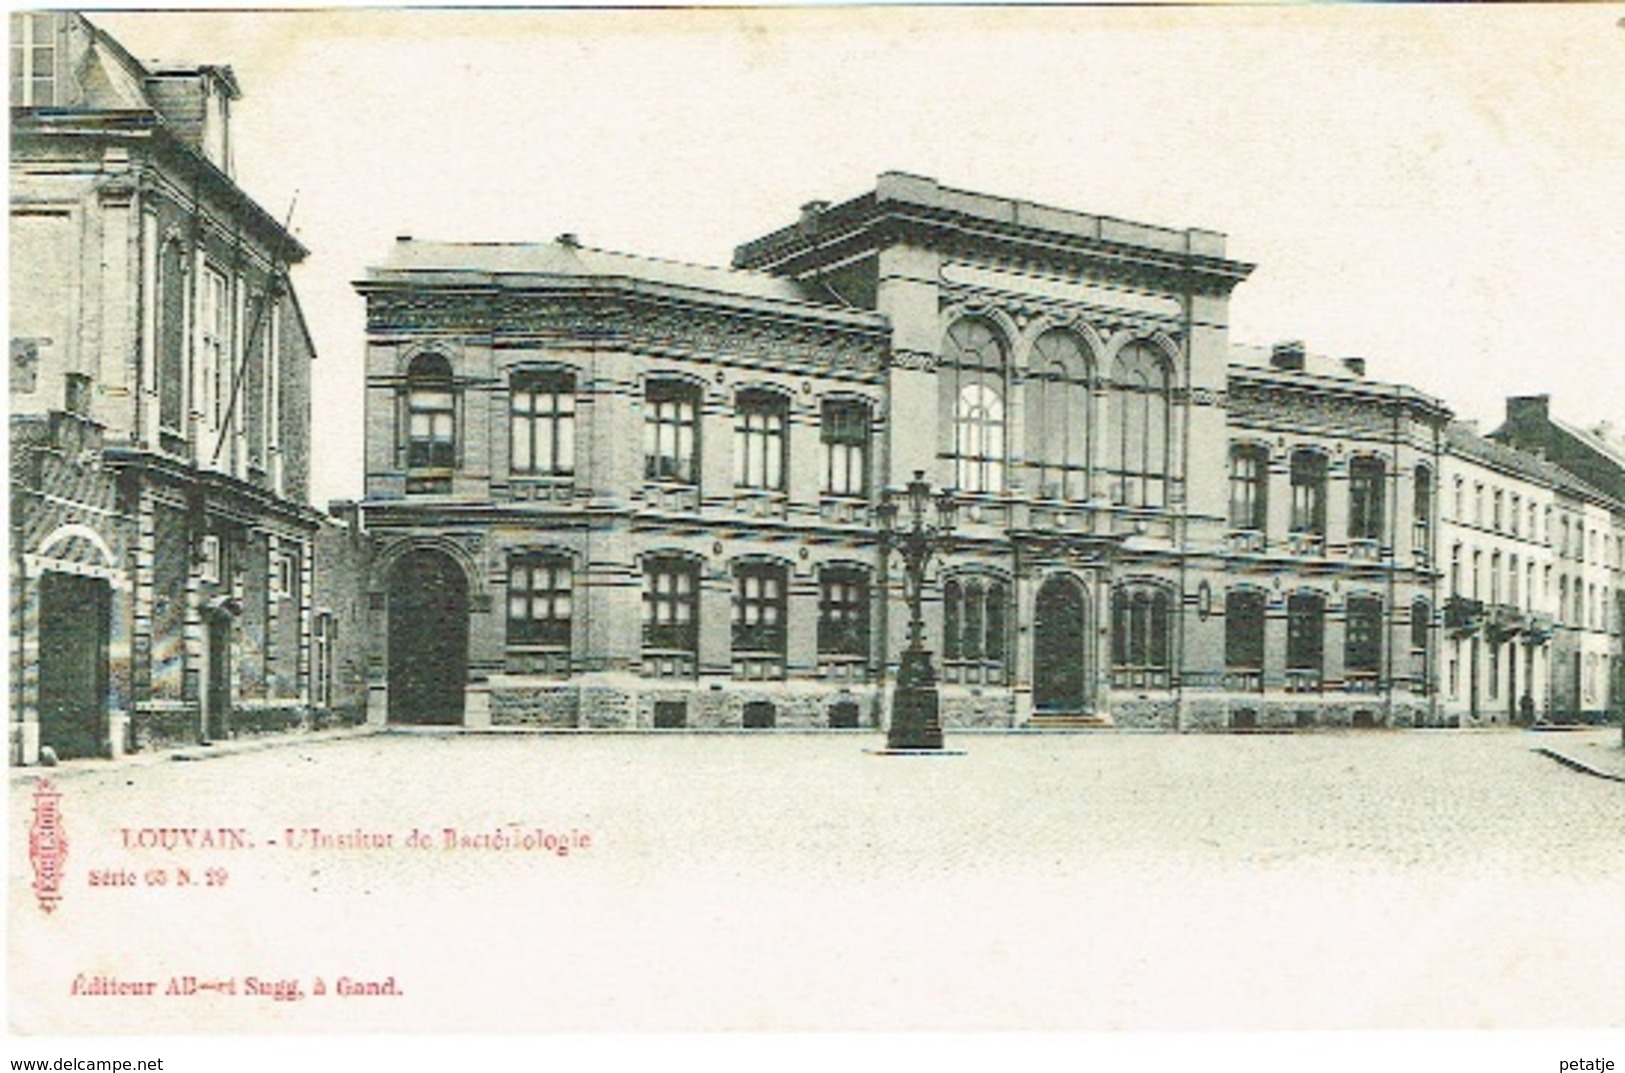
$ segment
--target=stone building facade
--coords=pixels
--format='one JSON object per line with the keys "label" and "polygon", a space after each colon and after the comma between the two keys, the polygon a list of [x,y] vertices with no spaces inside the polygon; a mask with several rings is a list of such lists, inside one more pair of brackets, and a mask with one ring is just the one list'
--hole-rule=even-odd
{"label": "stone building facade", "polygon": [[[1363,360],[1318,358],[1298,344],[1249,349],[1228,339],[1228,299],[1251,267],[1227,258],[1222,234],[1161,228],[945,188],[928,178],[889,172],[858,199],[806,205],[795,223],[738,248],[730,271],[584,249],[571,235],[547,244],[444,244],[403,239],[357,286],[368,306],[366,527],[373,541],[366,610],[368,707],[374,721],[630,728],[881,727],[906,628],[899,578],[874,533],[878,496],[919,472],[961,504],[954,543],[928,575],[923,606],[948,727],[1129,727],[1177,730],[1339,726],[1441,726],[1525,715],[1503,689],[1536,694],[1535,718],[1564,712],[1544,650],[1545,604],[1468,593],[1447,560],[1469,522],[1444,506],[1451,482],[1487,471],[1520,490],[1519,511],[1580,503],[1617,527],[1619,507],[1556,469],[1463,433],[1438,399],[1366,378]],[[1517,643],[1478,657],[1478,701],[1460,691],[1468,600],[1518,606]],[[1486,526],[1478,549],[1506,570],[1524,533]],[[1546,569],[1543,546],[1518,550],[1520,592]]]}
{"label": "stone building facade", "polygon": [[313,546],[322,518],[308,506],[310,374],[314,351],[287,274],[306,250],[232,180],[230,109],[240,90],[229,67],[143,64],[83,17],[66,11],[11,15],[11,581],[13,630],[10,753],[13,763],[33,763],[46,746],[59,757],[93,756],[306,723],[310,704]]}

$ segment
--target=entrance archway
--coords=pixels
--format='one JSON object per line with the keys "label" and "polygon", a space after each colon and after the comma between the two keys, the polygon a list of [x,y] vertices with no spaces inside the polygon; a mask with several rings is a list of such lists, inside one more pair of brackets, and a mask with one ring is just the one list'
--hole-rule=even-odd
{"label": "entrance archway", "polygon": [[468,606],[466,578],[457,563],[446,554],[430,549],[419,549],[406,554],[391,570],[388,592],[388,703],[390,723],[460,725],[463,719],[468,643]]}
{"label": "entrance archway", "polygon": [[49,571],[39,578],[38,712],[41,744],[52,748],[60,759],[103,756],[107,750],[108,645],[111,601],[110,586],[104,579]]}
{"label": "entrance archway", "polygon": [[1085,588],[1073,578],[1055,577],[1043,583],[1036,597],[1033,637],[1033,694],[1035,711],[1045,714],[1076,714],[1091,710],[1088,614]]}

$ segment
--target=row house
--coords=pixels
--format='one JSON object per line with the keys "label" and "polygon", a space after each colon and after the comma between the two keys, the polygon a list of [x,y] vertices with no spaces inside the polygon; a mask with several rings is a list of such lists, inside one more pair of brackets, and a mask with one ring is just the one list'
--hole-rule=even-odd
{"label": "row house", "polygon": [[304,724],[310,711],[313,546],[321,517],[307,505],[311,342],[287,273],[307,251],[233,180],[230,116],[240,89],[230,67],[141,63],[83,17],[68,11],[12,14],[10,278],[13,634],[10,739],[12,762],[31,763],[47,748],[58,757],[92,756]]}

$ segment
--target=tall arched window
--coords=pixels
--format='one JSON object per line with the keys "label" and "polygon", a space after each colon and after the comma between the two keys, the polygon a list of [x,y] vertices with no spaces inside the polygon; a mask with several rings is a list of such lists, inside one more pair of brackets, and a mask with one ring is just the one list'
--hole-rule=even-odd
{"label": "tall arched window", "polygon": [[456,457],[456,395],[450,362],[438,353],[423,353],[414,358],[409,366],[405,399],[405,456],[408,493],[449,493]]}
{"label": "tall arched window", "polygon": [[1424,565],[1428,563],[1430,554],[1434,499],[1431,468],[1425,465],[1417,465],[1414,472],[1413,497],[1413,552],[1418,562]]}
{"label": "tall arched window", "polygon": [[1035,491],[1043,498],[1077,500],[1088,499],[1089,365],[1083,344],[1074,333],[1053,329],[1042,334],[1034,343],[1025,391],[1027,440],[1026,456],[1035,473]]}
{"label": "tall arched window", "polygon": [[1170,372],[1167,362],[1156,348],[1138,341],[1122,348],[1114,362],[1108,412],[1108,467],[1112,475],[1113,502],[1138,507],[1159,507],[1165,504],[1169,460]]}
{"label": "tall arched window", "polygon": [[964,318],[955,322],[947,332],[940,381],[944,395],[941,412],[953,414],[951,440],[946,453],[955,460],[955,484],[960,491],[995,493],[1003,490],[1005,481],[1006,429],[1004,381],[1007,354],[1004,342],[989,322],[978,318]]}

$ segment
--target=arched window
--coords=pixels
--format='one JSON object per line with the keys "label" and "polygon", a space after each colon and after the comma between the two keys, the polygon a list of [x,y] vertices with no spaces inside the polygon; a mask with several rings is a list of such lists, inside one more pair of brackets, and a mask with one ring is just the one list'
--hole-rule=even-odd
{"label": "arched window", "polygon": [[1255,589],[1233,589],[1226,593],[1225,610],[1225,649],[1226,685],[1229,689],[1255,691],[1262,690],[1265,642],[1265,597],[1263,592]]}
{"label": "arched window", "polygon": [[1008,586],[998,578],[969,575],[948,580],[944,585],[944,676],[947,681],[997,684],[1004,680],[1009,591]]}
{"label": "arched window", "polygon": [[1168,591],[1161,587],[1143,584],[1129,584],[1115,587],[1112,597],[1113,627],[1113,688],[1166,688],[1170,683],[1171,661],[1171,603]]}
{"label": "arched window", "polygon": [[1042,334],[1034,343],[1025,390],[1027,441],[1026,457],[1035,471],[1035,492],[1045,499],[1085,500],[1088,494],[1089,366],[1083,345],[1074,333],[1053,329]]}
{"label": "arched window", "polygon": [[1108,412],[1108,469],[1112,475],[1113,503],[1138,507],[1159,507],[1165,504],[1169,458],[1170,376],[1168,365],[1160,352],[1149,344],[1136,342],[1123,347],[1114,361]]}
{"label": "arched window", "polygon": [[1230,526],[1235,529],[1262,532],[1267,529],[1268,503],[1268,449],[1260,445],[1248,444],[1235,444],[1230,449]]}
{"label": "arched window", "polygon": [[516,372],[511,379],[510,398],[510,468],[515,475],[566,477],[574,473],[575,376],[571,372],[562,370]]}
{"label": "arched window", "polygon": [[1426,565],[1429,560],[1431,542],[1434,498],[1431,468],[1425,465],[1417,465],[1414,472],[1413,495],[1413,553],[1419,563]]}
{"label": "arched window", "polygon": [[451,491],[453,469],[456,462],[456,393],[450,364],[445,357],[434,353],[423,353],[413,359],[408,370],[406,394],[406,444],[407,492],[412,493],[442,493]]}
{"label": "arched window", "polygon": [[1002,338],[987,321],[976,318],[964,318],[955,322],[947,332],[940,381],[945,396],[942,411],[953,415],[948,455],[955,460],[955,483],[960,491],[991,493],[1003,491],[1006,453],[1006,426],[1004,386],[1006,351]]}

